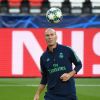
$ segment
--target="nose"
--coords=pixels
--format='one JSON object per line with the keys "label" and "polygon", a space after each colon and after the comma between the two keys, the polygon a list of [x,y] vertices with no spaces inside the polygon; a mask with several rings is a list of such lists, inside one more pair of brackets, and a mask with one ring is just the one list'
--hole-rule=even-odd
{"label": "nose", "polygon": [[52,37],[52,35],[49,35],[49,39],[53,38]]}

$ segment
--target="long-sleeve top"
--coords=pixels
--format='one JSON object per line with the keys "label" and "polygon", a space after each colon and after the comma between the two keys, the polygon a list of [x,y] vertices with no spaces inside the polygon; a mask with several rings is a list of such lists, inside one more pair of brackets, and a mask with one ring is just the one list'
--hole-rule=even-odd
{"label": "long-sleeve top", "polygon": [[47,49],[42,55],[40,59],[41,70],[42,76],[41,83],[39,84],[43,84],[46,85],[47,83],[47,92],[49,92],[53,94],[66,95],[70,94],[71,93],[76,93],[75,82],[73,77],[71,77],[68,81],[64,82],[60,79],[60,77],[62,74],[71,72],[73,70],[72,63],[75,65],[74,69],[76,72],[76,73],[81,69],[82,65],[81,61],[80,60],[76,54],[70,47],[61,45],[59,44],[57,44],[56,48],[53,49],[53,52],[49,51],[48,47]]}

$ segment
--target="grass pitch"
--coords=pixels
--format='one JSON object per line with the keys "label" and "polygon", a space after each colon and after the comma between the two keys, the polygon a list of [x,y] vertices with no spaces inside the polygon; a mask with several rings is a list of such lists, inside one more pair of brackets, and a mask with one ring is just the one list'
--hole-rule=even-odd
{"label": "grass pitch", "polygon": [[[39,78],[0,78],[0,100],[33,100],[33,98],[39,84],[40,80]],[[100,98],[100,79],[98,78],[77,78],[76,81],[76,85],[78,100],[99,100]],[[40,99],[41,100],[43,100],[44,93],[45,91],[41,94]]]}

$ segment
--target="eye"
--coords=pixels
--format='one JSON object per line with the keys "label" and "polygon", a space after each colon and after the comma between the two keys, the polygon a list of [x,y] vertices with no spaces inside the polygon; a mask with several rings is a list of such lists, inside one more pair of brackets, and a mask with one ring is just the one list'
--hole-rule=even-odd
{"label": "eye", "polygon": [[53,34],[49,34],[52,36],[56,35],[52,33]]}
{"label": "eye", "polygon": [[50,35],[48,34],[46,34],[47,39]]}
{"label": "eye", "polygon": [[54,34],[51,34],[52,37]]}

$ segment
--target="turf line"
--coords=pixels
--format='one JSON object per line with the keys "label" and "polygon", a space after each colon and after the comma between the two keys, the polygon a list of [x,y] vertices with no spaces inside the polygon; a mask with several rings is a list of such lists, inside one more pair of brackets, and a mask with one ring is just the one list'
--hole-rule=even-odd
{"label": "turf line", "polygon": [[[12,85],[8,84],[0,84],[0,87],[38,87],[40,85],[34,85],[36,84],[32,85],[26,85],[24,84],[22,85],[18,84],[20,85],[10,84]],[[97,84],[89,84],[91,85],[87,84],[76,84],[77,87],[100,87],[100,84],[96,85]]]}

